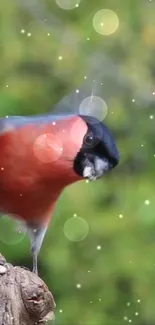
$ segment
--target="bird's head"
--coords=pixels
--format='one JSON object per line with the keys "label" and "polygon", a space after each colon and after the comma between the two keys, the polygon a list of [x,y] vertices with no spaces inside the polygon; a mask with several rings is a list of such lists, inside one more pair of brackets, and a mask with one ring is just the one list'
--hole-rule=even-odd
{"label": "bird's head", "polygon": [[93,117],[80,115],[81,119],[86,123],[87,127],[87,131],[84,136],[82,145],[76,156],[74,160],[74,165],[73,163],[74,171],[80,176],[86,178],[90,180],[95,180],[101,177],[106,173],[118,165],[119,161],[119,153],[113,136],[108,128],[104,124]]}

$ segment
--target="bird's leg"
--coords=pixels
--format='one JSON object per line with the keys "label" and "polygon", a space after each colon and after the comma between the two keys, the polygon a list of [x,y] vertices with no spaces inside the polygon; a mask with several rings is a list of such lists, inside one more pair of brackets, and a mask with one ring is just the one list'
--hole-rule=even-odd
{"label": "bird's leg", "polygon": [[43,240],[47,230],[47,228],[48,227],[39,225],[40,226],[33,225],[28,224],[27,226],[29,235],[30,236],[31,244],[31,250],[33,261],[33,272],[37,274],[38,274],[38,268],[37,263],[38,255],[40,251]]}
{"label": "bird's leg", "polygon": [[34,273],[38,275],[38,262],[37,264],[38,260],[38,254],[32,245],[31,250],[31,251],[33,262],[33,271],[32,269],[33,273]]}

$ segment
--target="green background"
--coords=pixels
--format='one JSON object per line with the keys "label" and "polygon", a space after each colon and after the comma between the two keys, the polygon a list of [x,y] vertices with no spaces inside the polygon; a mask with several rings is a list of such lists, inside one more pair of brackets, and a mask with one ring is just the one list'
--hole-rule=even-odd
{"label": "green background", "polygon": [[[93,183],[80,182],[71,186],[64,191],[59,201],[43,245],[39,258],[40,275],[52,291],[56,301],[56,325],[119,325],[129,323],[137,325],[155,325],[155,202],[154,198],[155,160],[155,121],[153,117],[155,104],[155,33],[155,2],[147,0],[81,0],[79,7],[72,10],[63,10],[52,0],[15,0],[0,1],[0,115],[27,115],[50,111],[55,103],[82,84],[85,76],[90,73],[89,87],[93,87],[93,79],[103,83],[102,96],[108,106],[108,112],[105,122],[113,131],[120,150],[121,158],[120,165],[103,179]],[[2,219],[0,226],[0,250],[10,262],[31,267],[28,238],[14,232],[10,223]],[[102,9],[112,9],[119,17],[119,26],[116,32],[108,36],[101,35],[94,30],[92,21],[95,13]],[[74,218],[69,229],[70,236],[84,236],[89,225],[89,231],[85,239],[74,242],[64,236],[64,223],[75,214],[87,222],[77,225]],[[23,28],[25,33],[20,33]],[[27,33],[31,33],[30,38]],[[59,60],[60,55],[63,59]],[[78,283],[81,287],[77,288]]]}

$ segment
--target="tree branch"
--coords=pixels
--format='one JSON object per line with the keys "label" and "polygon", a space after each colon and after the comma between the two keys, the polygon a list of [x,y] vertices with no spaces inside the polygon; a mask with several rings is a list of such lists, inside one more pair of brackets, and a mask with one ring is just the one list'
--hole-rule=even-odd
{"label": "tree branch", "polygon": [[54,320],[54,315],[53,311],[55,307],[54,299],[51,293],[46,285],[38,276],[31,272],[25,269],[18,267],[14,267],[10,264],[6,262],[5,258],[0,254],[0,325],[43,325],[49,320]]}

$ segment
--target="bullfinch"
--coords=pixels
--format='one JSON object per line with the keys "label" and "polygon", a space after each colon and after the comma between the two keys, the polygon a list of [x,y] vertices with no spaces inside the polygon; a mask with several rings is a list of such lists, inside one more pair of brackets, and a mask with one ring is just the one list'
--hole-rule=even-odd
{"label": "bullfinch", "polygon": [[37,262],[37,258],[48,226],[56,204],[60,195],[65,187],[73,183],[84,179],[95,180],[101,177],[119,164],[119,153],[113,136],[105,124],[98,120],[94,117],[76,114],[64,115],[57,115],[47,114],[26,117],[22,116],[11,116],[0,119],[0,212],[11,215],[15,219],[22,220],[26,226],[31,239],[31,249],[33,260],[33,272],[38,273]]}

